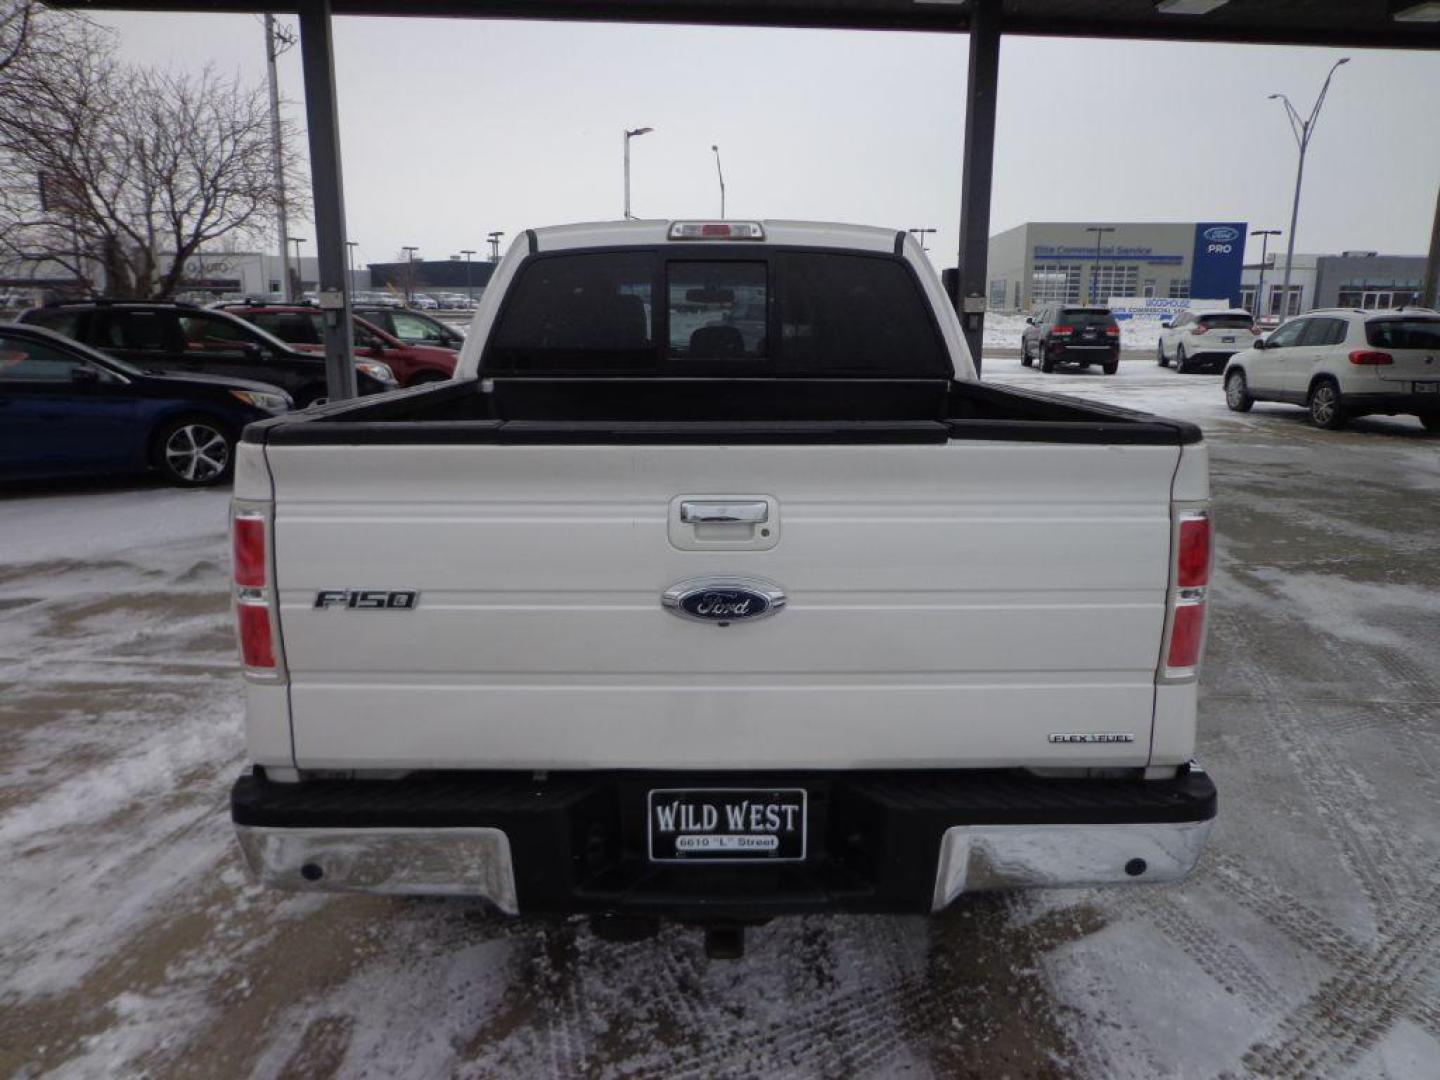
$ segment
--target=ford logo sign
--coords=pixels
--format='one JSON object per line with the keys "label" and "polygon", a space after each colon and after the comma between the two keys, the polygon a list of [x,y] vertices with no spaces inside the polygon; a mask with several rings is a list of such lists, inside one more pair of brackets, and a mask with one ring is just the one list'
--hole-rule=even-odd
{"label": "ford logo sign", "polygon": [[1207,241],[1217,243],[1231,243],[1240,237],[1240,231],[1230,226],[1214,226],[1203,231],[1203,238]]}
{"label": "ford logo sign", "polygon": [[715,623],[724,626],[734,622],[752,620],[772,615],[785,606],[785,593],[777,586],[762,579],[718,576],[690,579],[677,583],[666,590],[662,597],[663,606],[678,616],[698,621]]}

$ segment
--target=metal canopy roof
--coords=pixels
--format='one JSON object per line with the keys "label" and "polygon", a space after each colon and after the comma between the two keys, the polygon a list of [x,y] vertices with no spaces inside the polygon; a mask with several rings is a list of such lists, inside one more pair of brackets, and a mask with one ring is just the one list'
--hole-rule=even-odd
{"label": "metal canopy roof", "polygon": [[[1420,0],[1231,0],[1203,15],[1162,14],[1154,0],[1000,0],[1000,23],[1004,33],[1048,36],[1400,48],[1440,49],[1440,22],[1396,21],[1393,14],[1416,5]],[[335,15],[402,16],[559,20],[955,32],[968,31],[971,5],[963,0],[330,0]],[[128,10],[228,12],[295,12],[298,0],[277,0],[273,5],[253,0],[58,0],[65,6]]]}

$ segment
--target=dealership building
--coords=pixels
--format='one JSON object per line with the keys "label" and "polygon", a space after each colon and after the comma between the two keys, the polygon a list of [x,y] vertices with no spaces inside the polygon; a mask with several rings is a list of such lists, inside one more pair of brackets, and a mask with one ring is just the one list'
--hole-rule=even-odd
{"label": "dealership building", "polygon": [[1247,226],[1244,222],[1140,223],[1065,222],[1029,222],[990,237],[988,249],[989,284],[988,303],[989,310],[1029,310],[1046,303],[1103,303],[1112,297],[1139,297],[1219,299],[1238,306],[1241,298],[1241,278]]}

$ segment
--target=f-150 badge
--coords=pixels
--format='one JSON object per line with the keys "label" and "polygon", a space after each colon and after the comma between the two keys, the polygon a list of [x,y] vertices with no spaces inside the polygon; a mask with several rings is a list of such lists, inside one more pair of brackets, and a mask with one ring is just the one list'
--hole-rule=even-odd
{"label": "f-150 badge", "polygon": [[752,620],[772,615],[785,606],[786,598],[783,589],[763,579],[718,576],[690,579],[677,583],[665,591],[662,597],[662,605],[680,617],[727,626],[733,622]]}
{"label": "f-150 badge", "polygon": [[313,606],[317,609],[339,608],[357,610],[413,610],[417,604],[419,593],[413,590],[322,590],[317,592]]}

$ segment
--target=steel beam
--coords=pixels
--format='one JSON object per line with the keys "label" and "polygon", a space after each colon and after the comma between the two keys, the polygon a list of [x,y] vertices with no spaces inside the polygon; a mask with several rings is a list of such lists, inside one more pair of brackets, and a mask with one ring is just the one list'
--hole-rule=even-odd
{"label": "steel beam", "polygon": [[345,278],[346,238],[338,119],[334,74],[331,0],[300,0],[299,18],[319,273],[318,294],[324,317],[324,335],[328,397],[333,401],[356,397],[349,289]]}
{"label": "steel beam", "polygon": [[960,269],[954,302],[978,375],[981,368],[981,338],[985,336],[985,303],[990,284],[985,278],[985,260],[989,250],[989,200],[992,176],[995,170],[995,99],[999,78],[999,0],[971,0],[971,61],[965,87],[965,169],[960,185]]}
{"label": "steel beam", "polygon": [[1000,40],[1000,0],[971,0],[966,108],[963,141],[963,167],[959,240],[959,271],[955,303],[978,375],[980,369],[985,305],[988,295],[987,262],[993,167]]}

